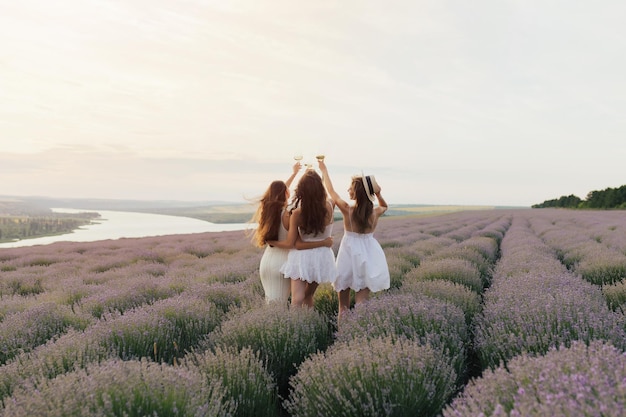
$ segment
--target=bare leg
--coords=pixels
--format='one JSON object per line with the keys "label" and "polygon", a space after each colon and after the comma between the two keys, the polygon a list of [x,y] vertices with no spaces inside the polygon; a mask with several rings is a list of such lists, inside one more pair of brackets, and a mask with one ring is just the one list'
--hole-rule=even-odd
{"label": "bare leg", "polygon": [[305,292],[304,305],[308,306],[309,307],[314,307],[314,299],[313,301],[314,294],[319,284],[317,282],[313,282],[311,283],[307,283]]}
{"label": "bare leg", "polygon": [[368,300],[370,295],[370,291],[368,287],[357,292],[356,293],[355,298],[355,302],[356,304],[360,304],[367,301]]}
{"label": "bare leg", "polygon": [[339,304],[338,319],[340,319],[342,315],[345,311],[349,310],[350,306],[350,291],[352,291],[348,288],[340,291],[338,293]]}
{"label": "bare leg", "polygon": [[303,306],[305,301],[307,285],[305,281],[298,279],[291,279],[291,306]]}

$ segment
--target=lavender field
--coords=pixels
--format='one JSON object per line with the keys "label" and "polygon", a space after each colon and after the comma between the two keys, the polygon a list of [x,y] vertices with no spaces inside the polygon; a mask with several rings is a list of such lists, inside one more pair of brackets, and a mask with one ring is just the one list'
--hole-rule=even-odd
{"label": "lavender field", "polygon": [[[83,243],[65,243],[0,250],[0,416],[445,416],[626,416],[626,216],[623,211],[577,211],[544,209],[467,211],[433,216],[383,217],[375,234],[386,252],[393,288],[352,309],[336,326],[337,297],[330,286],[321,286],[316,293],[314,309],[293,309],[277,304],[265,305],[257,270],[263,251],[253,246],[244,232],[206,233]],[[335,228],[335,252],[343,231],[338,221]]]}

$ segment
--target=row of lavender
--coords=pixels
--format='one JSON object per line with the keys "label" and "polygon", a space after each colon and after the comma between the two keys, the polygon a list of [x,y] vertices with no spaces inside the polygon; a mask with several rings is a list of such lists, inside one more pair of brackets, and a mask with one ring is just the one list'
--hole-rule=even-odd
{"label": "row of lavender", "polygon": [[357,306],[342,318],[333,344],[325,351],[305,360],[291,381],[292,389],[286,406],[292,416],[336,415],[353,416],[417,415],[432,416],[439,415],[445,405],[472,374],[472,345],[471,326],[481,307],[481,295],[490,278],[492,268],[498,256],[498,244],[511,223],[511,215],[502,211],[478,214],[472,213],[417,222],[396,223],[393,232],[387,223],[379,233],[391,266],[404,265],[403,272],[396,289],[378,296],[365,304]]}
{"label": "row of lavender", "polygon": [[[321,287],[316,297],[316,310],[290,310],[280,306],[264,306],[256,270],[260,255],[239,233],[227,233],[207,242],[207,235],[132,240],[93,244],[65,244],[0,252],[0,318],[1,354],[0,391],[6,415],[31,415],[42,409],[55,410],[61,415],[84,415],[86,406],[92,416],[130,407],[144,407],[161,415],[174,408],[182,415],[276,415],[282,406],[290,415],[399,415],[409,413],[436,415],[452,400],[445,412],[451,415],[471,415],[476,403],[485,404],[486,413],[509,406],[495,394],[485,401],[475,394],[487,386],[511,388],[506,395],[514,396],[516,362],[540,368],[519,352],[542,355],[552,346],[572,346],[570,353],[557,352],[561,358],[600,352],[608,359],[593,368],[602,373],[607,366],[619,375],[620,361],[603,346],[590,353],[574,344],[574,340],[610,340],[623,338],[623,316],[613,315],[592,296],[595,315],[564,321],[557,307],[545,322],[527,326],[541,301],[527,303],[521,311],[497,314],[520,303],[518,299],[550,292],[524,293],[512,281],[508,289],[515,303],[503,296],[508,278],[516,274],[536,275],[536,286],[557,289],[564,283],[546,284],[561,273],[584,283],[562,265],[528,225],[554,222],[558,212],[550,212],[546,222],[533,211],[487,211],[426,218],[384,219],[377,234],[386,251],[395,289],[352,311],[335,334],[333,318],[337,298],[330,287]],[[471,382],[463,395],[453,399],[469,378],[487,368],[496,368],[500,361],[507,362],[507,384],[486,375]],[[563,328],[576,328],[567,338],[550,335],[555,321]],[[552,259],[555,272],[539,272],[545,266],[530,267],[543,257]],[[519,248],[538,246],[534,254],[514,257]],[[519,332],[515,343],[502,343],[503,334]],[[95,403],[70,399],[91,391]],[[589,286],[569,295],[579,297],[598,288]],[[491,278],[501,242],[503,255]],[[546,341],[536,346],[530,342],[534,338]],[[183,377],[188,384],[172,383]],[[594,333],[585,338],[574,333]]]}
{"label": "row of lavender", "polygon": [[[228,379],[229,393],[221,396],[241,400],[223,403],[238,414],[271,415],[278,407],[267,407],[268,402],[277,405],[276,393],[287,399],[289,378],[298,371],[297,366],[313,353],[334,345],[332,317],[337,308],[335,293],[328,287],[320,289],[316,298],[317,311],[293,311],[275,306],[263,307],[257,272],[260,253],[238,234],[221,234],[220,241],[206,242],[206,236],[131,240],[90,244],[60,244],[37,248],[4,251],[1,258],[2,279],[2,370],[0,387],[7,412],[16,415],[63,397],[59,392],[73,393],[99,382],[83,383],[89,375],[114,373],[118,367],[122,375],[146,365],[130,364],[142,358],[179,365],[203,374],[209,382],[228,373],[252,374],[248,367],[255,365],[259,378],[247,389],[231,375]],[[388,221],[381,229],[381,240],[388,251],[395,287],[400,287],[406,274],[423,260],[437,253],[466,253],[472,245],[484,246],[495,257],[498,245],[489,238],[459,245],[492,220],[469,216],[419,222],[414,219]],[[448,304],[423,299],[415,306],[430,305],[430,330],[413,323],[425,340],[453,340],[450,349],[455,362],[454,375],[446,391],[432,409],[437,411],[465,371],[465,345],[468,341],[466,311],[453,310],[454,319],[447,319]],[[479,299],[463,283],[451,285],[432,285],[430,291],[454,300],[465,300],[468,318],[479,310]],[[471,268],[466,281],[477,290],[482,290],[482,274]],[[247,361],[223,360],[249,348],[253,347]],[[230,363],[225,369],[214,369],[209,373],[206,363]],[[63,398],[63,413],[67,414],[70,401]],[[107,403],[112,408],[116,403],[109,393]],[[406,350],[414,358],[415,343]],[[429,355],[441,363],[442,359],[432,351]],[[255,399],[245,404],[241,398]],[[450,337],[442,332],[454,330]],[[474,259],[478,251],[470,250]]]}
{"label": "row of lavender", "polygon": [[555,251],[557,256],[568,269],[577,274],[586,280],[601,287],[610,307],[614,310],[626,311],[626,242],[626,231],[624,227],[623,213],[618,211],[606,212],[591,211],[579,213],[576,217],[561,216],[552,220],[544,216],[534,216],[531,220],[531,226],[534,232],[550,247]]}
{"label": "row of lavender", "polygon": [[[623,313],[610,310],[599,283],[621,281],[626,277],[613,275],[613,261],[602,268],[601,263],[595,262],[594,280],[586,280],[584,271],[591,271],[585,264],[567,265],[560,261],[568,256],[571,241],[587,242],[590,230],[585,225],[590,215],[601,221],[596,230],[615,231],[624,235],[626,223],[609,213],[542,211],[517,214],[501,245],[501,258],[496,266],[490,288],[485,293],[483,310],[475,322],[475,346],[485,372],[467,385],[462,394],[445,409],[444,416],[491,415],[516,415],[533,416],[556,415],[589,416],[594,415],[621,416],[626,410],[626,321]],[[624,258],[624,250],[614,252],[613,248],[605,247],[612,255],[602,259]],[[579,254],[581,261],[593,253],[582,250]],[[593,244],[594,254],[604,253]]]}

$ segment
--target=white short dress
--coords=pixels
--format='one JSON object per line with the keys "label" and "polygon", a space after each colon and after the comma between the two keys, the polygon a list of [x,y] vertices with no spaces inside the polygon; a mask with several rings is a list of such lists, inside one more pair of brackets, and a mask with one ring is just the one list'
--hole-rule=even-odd
{"label": "white short dress", "polygon": [[350,289],[357,291],[368,288],[372,293],[390,288],[390,276],[385,254],[379,242],[374,238],[373,233],[361,233],[345,231],[341,241],[337,255],[337,278],[333,286],[336,291],[340,291]]}
{"label": "white short dress", "polygon": [[[289,251],[287,262],[281,267],[280,271],[284,274],[285,278],[298,279],[311,283],[314,282],[322,284],[326,282],[331,283],[335,281],[337,272],[334,253],[331,247],[322,246],[317,248],[301,250],[293,249]],[[324,233],[316,235],[304,234],[300,232],[300,236],[303,241],[318,241],[323,240],[332,235],[333,222],[325,227]]]}
{"label": "white short dress", "polygon": [[[280,270],[281,266],[287,261],[289,249],[284,249],[267,245],[261,258],[259,272],[262,285],[264,290],[266,302],[278,301],[287,303],[290,295],[290,279],[285,279]],[[281,222],[278,236],[278,240],[285,240],[287,236],[287,230]]]}

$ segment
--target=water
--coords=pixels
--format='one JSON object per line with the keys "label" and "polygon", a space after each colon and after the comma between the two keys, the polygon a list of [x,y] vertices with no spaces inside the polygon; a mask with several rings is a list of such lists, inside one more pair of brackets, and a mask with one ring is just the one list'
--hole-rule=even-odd
{"label": "water", "polygon": [[94,223],[80,228],[71,233],[59,235],[28,239],[11,242],[0,243],[0,248],[4,248],[39,245],[46,245],[51,243],[63,241],[70,242],[87,242],[110,239],[129,238],[210,232],[232,231],[249,229],[253,226],[247,223],[217,224],[187,217],[142,213],[101,210],[82,210],[67,208],[54,208],[53,211],[66,213],[91,212],[96,212],[100,214],[100,218],[94,219]]}

